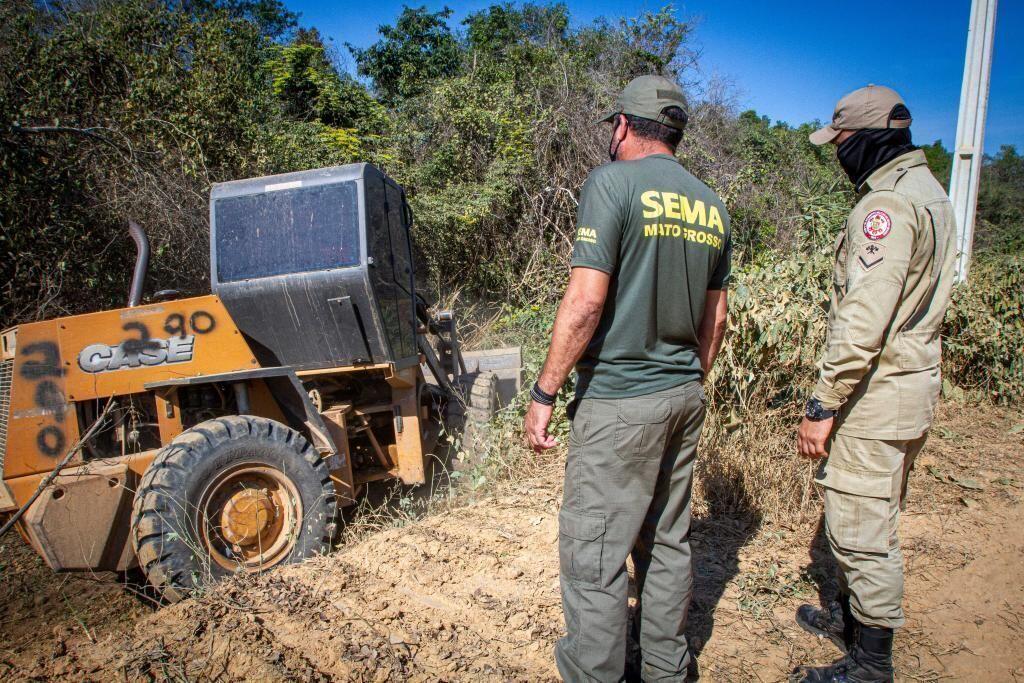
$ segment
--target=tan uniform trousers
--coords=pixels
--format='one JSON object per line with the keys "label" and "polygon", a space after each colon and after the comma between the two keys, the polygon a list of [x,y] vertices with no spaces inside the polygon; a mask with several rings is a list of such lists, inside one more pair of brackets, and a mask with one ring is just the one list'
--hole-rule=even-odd
{"label": "tan uniform trousers", "polygon": [[815,479],[823,488],[827,539],[838,566],[839,589],[850,596],[851,611],[861,624],[879,627],[899,628],[904,622],[902,603],[904,585],[903,562],[898,533],[900,513],[906,498],[908,477],[915,459],[927,438],[926,434],[911,440],[872,440],[837,434],[830,445],[829,454]]}

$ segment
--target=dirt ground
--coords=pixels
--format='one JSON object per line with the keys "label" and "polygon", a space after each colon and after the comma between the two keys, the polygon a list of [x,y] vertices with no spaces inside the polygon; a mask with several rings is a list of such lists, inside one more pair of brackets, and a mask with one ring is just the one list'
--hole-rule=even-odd
{"label": "dirt ground", "polygon": [[[535,681],[558,680],[550,653],[563,628],[557,580],[557,510],[560,497],[557,465],[546,475],[493,496],[369,536],[328,556],[262,576],[233,579],[205,597],[158,609],[111,576],[54,575],[16,538],[5,538],[0,552],[0,676],[5,680],[168,680]],[[907,568],[907,625],[896,637],[898,680],[1024,681],[1024,437],[1020,412],[947,406],[912,477],[911,496],[901,529]],[[693,538],[697,560],[696,597],[689,630],[704,681],[779,681],[798,663],[831,661],[838,653],[797,628],[791,617],[798,605],[833,591],[828,556],[815,525],[755,524],[739,513],[695,519]]]}

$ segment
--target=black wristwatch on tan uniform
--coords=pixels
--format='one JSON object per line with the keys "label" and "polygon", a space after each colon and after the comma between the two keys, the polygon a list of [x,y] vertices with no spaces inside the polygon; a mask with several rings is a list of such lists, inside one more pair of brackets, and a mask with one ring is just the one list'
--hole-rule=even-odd
{"label": "black wristwatch on tan uniform", "polygon": [[813,421],[817,421],[829,419],[835,417],[836,411],[824,408],[821,403],[817,398],[812,397],[806,404],[805,417]]}

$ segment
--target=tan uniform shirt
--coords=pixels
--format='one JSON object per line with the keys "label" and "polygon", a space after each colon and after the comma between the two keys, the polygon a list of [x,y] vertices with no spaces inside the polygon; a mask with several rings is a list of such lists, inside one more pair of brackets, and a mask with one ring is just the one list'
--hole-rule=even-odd
{"label": "tan uniform shirt", "polygon": [[928,169],[923,151],[915,150],[890,161],[871,175],[865,183],[868,189],[848,218],[844,229],[835,242],[835,265],[826,350],[819,364],[820,376],[813,395],[828,409],[839,409],[837,432],[861,438],[893,440],[912,439],[924,434],[930,426],[940,390],[940,331],[954,278],[956,226],[949,197]]}

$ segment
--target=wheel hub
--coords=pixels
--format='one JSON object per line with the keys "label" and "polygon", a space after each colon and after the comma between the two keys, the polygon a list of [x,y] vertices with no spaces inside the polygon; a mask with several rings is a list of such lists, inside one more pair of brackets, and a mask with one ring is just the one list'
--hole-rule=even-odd
{"label": "wheel hub", "polygon": [[276,507],[266,488],[258,490],[247,489],[240,491],[231,497],[224,506],[221,518],[221,528],[226,540],[234,545],[251,546],[262,537],[278,516]]}
{"label": "wheel hub", "polygon": [[279,469],[260,463],[242,463],[221,473],[206,486],[198,506],[200,517],[199,530],[202,543],[215,563],[228,570],[260,571],[285,560],[294,548],[302,516],[302,504],[297,490],[286,474]]}

